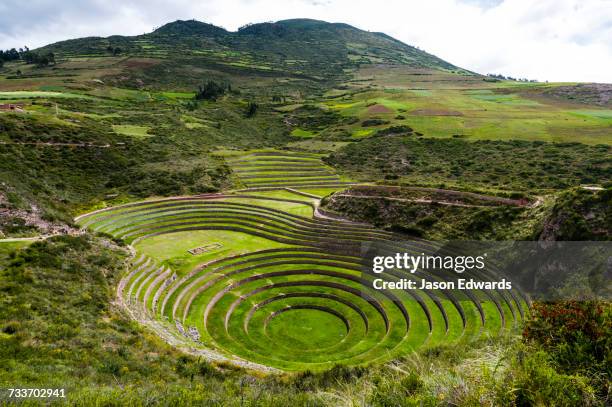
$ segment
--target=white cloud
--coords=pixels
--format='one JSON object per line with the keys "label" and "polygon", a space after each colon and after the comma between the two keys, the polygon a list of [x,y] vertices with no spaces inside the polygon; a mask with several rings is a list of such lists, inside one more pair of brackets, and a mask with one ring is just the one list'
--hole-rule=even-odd
{"label": "white cloud", "polygon": [[68,1],[32,0],[27,2],[0,5],[0,48],[27,45],[35,47],[59,40],[90,35],[138,35],[175,19],[198,19],[234,30],[245,23],[304,17],[348,23],[362,29],[384,32],[412,45],[416,45],[454,64],[482,73],[497,73],[543,80],[612,82],[612,0],[432,0],[424,1],[386,0],[375,2],[371,0],[208,0],[204,2],[185,0],[166,1],[162,0],[141,1],[137,0],[74,0]]}

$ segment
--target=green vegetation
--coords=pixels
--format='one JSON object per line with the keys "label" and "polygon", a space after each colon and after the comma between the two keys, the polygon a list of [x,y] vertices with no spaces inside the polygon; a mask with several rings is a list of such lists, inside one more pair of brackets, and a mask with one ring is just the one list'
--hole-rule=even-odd
{"label": "green vegetation", "polygon": [[612,328],[610,316],[611,309],[608,304],[592,300],[584,301],[574,301],[565,302],[539,303],[534,306],[532,319],[525,325],[524,336],[528,341],[534,342],[544,347],[551,355],[556,364],[566,373],[580,372],[601,380],[597,385],[600,391],[606,391],[607,384],[604,378],[609,377],[611,372],[608,363],[611,357],[612,345],[609,333]]}
{"label": "green vegetation", "polygon": [[221,96],[225,94],[226,91],[231,89],[230,84],[219,84],[213,81],[208,81],[204,86],[200,86],[197,91],[195,97],[196,100],[210,100],[214,101]]}
{"label": "green vegetation", "polygon": [[[84,236],[55,238],[0,258],[1,269],[0,348],[0,385],[6,388],[17,383],[24,387],[65,387],[67,394],[66,405],[103,405],[144,404],[143,400],[155,398],[157,404],[195,405],[212,402],[232,406],[255,404],[263,406],[292,405],[335,405],[340,399],[351,403],[364,401],[373,406],[422,404],[428,406],[444,404],[467,405],[486,402],[496,405],[604,405],[606,399],[600,382],[592,381],[583,370],[570,366],[562,371],[556,371],[563,362],[564,342],[579,347],[580,331],[591,332],[588,327],[611,309],[598,305],[580,308],[595,311],[585,313],[573,337],[563,328],[568,317],[557,313],[550,314],[536,313],[530,323],[524,341],[503,338],[480,341],[469,347],[440,346],[402,358],[390,366],[374,366],[367,369],[339,367],[320,373],[305,372],[293,375],[258,377],[224,363],[210,363],[199,358],[186,355],[162,342],[150,330],[144,330],[113,306],[114,286],[122,274],[124,250],[110,242]],[[554,343],[540,344],[538,333],[549,326],[556,326]],[[603,344],[588,345],[595,348],[609,351],[610,347]]]}
{"label": "green vegetation", "polygon": [[456,186],[470,187],[475,186],[484,189],[500,189],[522,191],[548,191],[574,187],[583,184],[606,184],[612,180],[611,146],[605,145],[589,146],[577,143],[553,143],[514,141],[486,141],[468,142],[458,139],[432,139],[393,135],[366,139],[358,143],[353,143],[331,154],[327,162],[338,169],[364,181],[386,180],[395,183]]}
{"label": "green vegetation", "polygon": [[612,236],[609,226],[612,219],[609,207],[611,188],[595,191],[578,188],[542,197],[528,197],[520,193],[509,194],[512,198],[430,188],[415,188],[361,187],[339,192],[323,199],[324,209],[332,213],[360,222],[367,222],[382,228],[433,240],[550,240],[559,241],[610,240]]}
{"label": "green vegetation", "polygon": [[299,128],[295,128],[297,129],[293,129],[291,133],[292,136],[301,137],[311,137],[315,135],[313,132],[306,130],[301,129]]}
{"label": "green vegetation", "polygon": [[84,96],[77,94],[73,93],[59,92],[35,91],[16,91],[12,92],[0,92],[0,99],[13,100],[27,99],[34,98],[83,98]]}
{"label": "green vegetation", "polygon": [[545,240],[580,241],[585,240],[612,240],[612,231],[609,226],[612,222],[612,212],[609,207],[612,200],[612,189],[609,185],[607,188],[598,191],[577,188],[562,192],[556,198],[554,204],[550,209],[550,213],[542,226],[540,239]]}
{"label": "green vegetation", "polygon": [[116,133],[129,136],[140,137],[145,137],[152,136],[148,132],[149,128],[145,126],[127,125],[112,125],[113,129]]}
{"label": "green vegetation", "polygon": [[239,382],[250,376],[228,366],[215,366],[199,358],[188,356],[162,342],[156,335],[141,328],[111,304],[114,297],[114,287],[123,271],[124,250],[109,242],[85,237],[62,237],[35,244],[26,249],[1,258],[0,307],[0,384],[5,388],[17,383],[25,387],[65,387],[69,404],[88,405],[96,404],[121,405],[141,400],[145,393],[169,404],[194,404],[212,400],[239,405],[241,398],[258,399],[266,405],[277,405],[283,400],[300,400],[305,395],[293,396],[289,390],[266,383],[268,390],[263,395],[251,380],[242,387]]}
{"label": "green vegetation", "polygon": [[[26,202],[33,202],[43,210],[44,216],[51,220],[60,219],[70,223],[70,212],[83,205],[95,205],[110,199],[116,199],[122,196],[176,195],[184,193],[200,193],[218,190],[229,183],[228,170],[223,163],[206,154],[206,148],[194,143],[190,151],[179,151],[163,146],[169,139],[164,136],[155,137],[163,139],[158,144],[116,134],[110,130],[108,122],[99,123],[94,119],[82,119],[88,126],[78,126],[58,124],[36,116],[5,116],[0,118],[4,130],[3,135],[7,144],[0,145],[0,163],[4,192],[18,197],[26,211],[31,206]],[[168,165],[180,157],[188,163],[180,166]],[[204,159],[193,160],[193,153],[200,151]],[[9,209],[20,207],[18,202],[9,205]]]}
{"label": "green vegetation", "polygon": [[[339,86],[345,90],[340,95],[328,94],[319,105],[352,121],[334,123],[321,136],[332,139],[360,138],[367,134],[364,130],[372,127],[377,129],[401,125],[410,125],[417,133],[428,137],[449,138],[454,136],[472,140],[534,140],[550,142],[579,142],[589,144],[609,144],[612,124],[608,110],[595,104],[593,110],[588,110],[574,102],[573,106],[565,101],[550,97],[547,92],[557,86],[548,84],[503,82],[489,83],[476,76],[461,76],[435,71],[416,72],[407,67],[397,66],[391,69],[373,66],[363,66],[354,74],[359,81],[353,80]],[[602,87],[601,94],[603,99],[607,88]],[[455,86],[441,86],[452,82]]]}
{"label": "green vegetation", "polygon": [[[49,45],[38,50],[10,50],[0,55],[0,238],[61,233],[44,241],[0,241],[0,387],[67,387],[70,405],[361,405],[384,406],[493,405],[606,405],[609,395],[610,304],[598,298],[584,303],[531,304],[518,290],[464,293],[451,290],[372,291],[361,269],[362,244],[373,241],[390,253],[407,249],[401,242],[410,237],[419,250],[434,252],[436,239],[610,240],[612,118],[608,84],[544,84],[482,77],[380,33],[364,32],[348,25],[301,19],[250,25],[233,32],[197,21],[176,21],[145,35],[82,38]],[[442,281],[452,276],[417,272],[409,279]]]}
{"label": "green vegetation", "polygon": [[42,53],[30,51],[26,46],[25,49],[20,48],[18,51],[14,48],[4,51],[0,49],[0,69],[4,62],[20,60],[24,61],[27,64],[35,64],[37,68],[45,67],[51,64],[55,65],[55,55],[51,52]]}
{"label": "green vegetation", "polygon": [[309,153],[292,153],[273,150],[262,150],[239,155],[233,154],[226,157],[227,162],[243,184],[250,188],[281,188],[290,187],[294,188],[341,187],[350,183],[341,179],[331,168],[323,164],[320,155]]}

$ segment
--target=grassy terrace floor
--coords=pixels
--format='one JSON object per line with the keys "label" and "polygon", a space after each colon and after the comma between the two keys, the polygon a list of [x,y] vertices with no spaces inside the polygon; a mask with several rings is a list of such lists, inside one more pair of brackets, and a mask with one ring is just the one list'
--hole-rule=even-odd
{"label": "grassy terrace floor", "polygon": [[[373,275],[362,273],[360,255],[361,243],[377,241],[389,254],[406,248],[398,236],[363,225],[312,217],[314,200],[284,191],[264,193],[196,196],[134,203],[89,214],[77,219],[81,226],[122,238],[135,248],[136,254],[118,289],[118,295],[139,319],[175,344],[204,351],[209,358],[227,360],[256,369],[268,367],[291,371],[327,369],[336,364],[359,365],[388,360],[422,347],[449,341],[469,341],[484,335],[496,335],[512,327],[522,318],[525,302],[520,293],[443,291],[439,290],[377,291],[372,288]],[[444,281],[451,275],[417,273],[408,278]],[[436,250],[435,244],[414,240],[413,247],[428,253]],[[392,279],[406,278],[405,274],[394,270]]]}
{"label": "grassy terrace floor", "polygon": [[243,153],[226,151],[221,153],[243,184],[249,188],[277,188],[282,187],[301,188],[329,188],[340,187],[351,184],[350,180],[341,178],[332,168],[324,164],[321,160],[321,156],[316,154],[269,150],[262,150]]}

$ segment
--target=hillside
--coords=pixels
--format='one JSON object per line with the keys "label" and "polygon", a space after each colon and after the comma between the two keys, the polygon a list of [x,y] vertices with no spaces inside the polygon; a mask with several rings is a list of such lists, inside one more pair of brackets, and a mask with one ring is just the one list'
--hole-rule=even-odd
{"label": "hillside", "polygon": [[326,197],[322,206],[327,212],[359,222],[368,222],[382,228],[403,233],[408,236],[437,240],[515,240],[519,241],[540,240],[553,241],[612,240],[612,231],[608,226],[612,221],[612,213],[609,208],[611,187],[600,191],[575,188],[560,193],[539,197],[517,194],[512,198],[506,196],[484,195],[471,192],[447,190],[436,188],[381,186],[353,187]]}
{"label": "hillside", "polygon": [[278,21],[274,23],[263,23],[248,25],[235,32],[230,32],[213,25],[193,20],[168,23],[150,33],[132,37],[114,36],[106,38],[88,38],[65,41],[43,47],[40,52],[52,51],[60,57],[93,56],[107,56],[116,48],[120,49],[119,54],[141,57],[166,58],[195,58],[230,67],[242,67],[260,71],[268,71],[272,74],[283,72],[296,76],[304,75],[317,79],[332,75],[341,75],[343,70],[363,63],[402,64],[417,68],[427,68],[468,73],[447,62],[383,34],[363,31],[349,25],[304,19]]}
{"label": "hillside", "polygon": [[[33,51],[42,54],[53,51],[56,62],[44,67],[21,60],[7,63],[0,70],[0,99],[21,105],[24,114],[0,113],[2,169],[2,204],[5,208],[4,233],[30,233],[32,229],[12,219],[32,210],[44,222],[66,221],[79,208],[96,206],[107,200],[122,200],[136,197],[217,191],[258,184],[233,173],[215,150],[231,149],[276,148],[330,155],[326,162],[334,168],[318,174],[362,181],[445,183],[463,188],[506,189],[529,192],[558,190],[584,183],[600,185],[610,182],[609,147],[612,131],[612,113],[605,107],[607,87],[527,83],[500,80],[473,74],[384,34],[363,31],[349,25],[304,19],[247,25],[235,32],[194,20],[170,22],[144,35],[80,38],[52,44]],[[209,82],[217,85],[222,93],[213,100],[194,101],[195,93]],[[529,156],[537,154],[539,168],[530,168]]]}

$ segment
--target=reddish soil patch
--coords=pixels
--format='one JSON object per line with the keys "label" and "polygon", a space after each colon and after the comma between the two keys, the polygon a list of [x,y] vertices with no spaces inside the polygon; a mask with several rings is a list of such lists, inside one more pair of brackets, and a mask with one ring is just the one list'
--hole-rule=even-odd
{"label": "reddish soil patch", "polygon": [[419,110],[414,110],[410,112],[412,115],[425,116],[463,116],[463,113],[456,111],[437,109],[417,109]]}
{"label": "reddish soil patch", "polygon": [[157,64],[161,62],[160,61],[155,59],[153,59],[131,58],[124,62],[125,66],[129,68],[146,68]]}
{"label": "reddish soil patch", "polygon": [[373,105],[368,108],[368,113],[377,114],[393,113],[395,112],[391,109],[385,106],[380,104],[375,104],[377,105]]}

